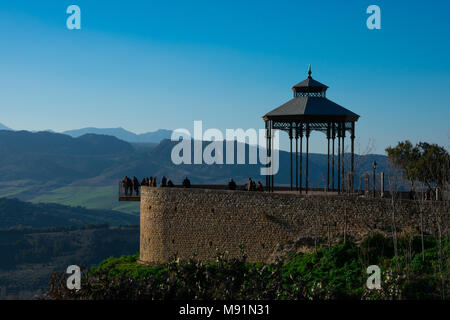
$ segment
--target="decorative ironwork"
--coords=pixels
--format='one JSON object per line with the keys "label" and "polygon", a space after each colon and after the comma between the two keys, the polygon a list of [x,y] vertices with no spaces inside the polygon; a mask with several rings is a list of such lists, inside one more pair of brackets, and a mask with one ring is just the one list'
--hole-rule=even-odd
{"label": "decorative ironwork", "polygon": [[294,92],[294,97],[320,97],[325,98],[326,96],[326,91],[322,91],[320,92]]}
{"label": "decorative ironwork", "polygon": [[[308,78],[293,87],[294,99],[270,112],[263,117],[266,124],[267,152],[268,156],[272,154],[272,130],[280,130],[288,133],[290,141],[291,183],[289,187],[293,188],[292,140],[295,134],[296,152],[296,164],[295,168],[296,182],[296,189],[301,193],[303,188],[302,184],[303,168],[303,136],[306,136],[306,153],[305,192],[308,193],[309,183],[309,134],[314,131],[325,133],[327,140],[327,179],[326,190],[335,190],[335,138],[338,137],[337,156],[337,190],[341,193],[341,180],[343,188],[345,184],[345,163],[344,158],[346,132],[350,132],[351,144],[351,163],[349,175],[353,178],[345,185],[352,190],[354,186],[354,154],[355,122],[359,119],[358,115],[336,104],[325,98],[328,87],[311,78],[311,70],[309,66]],[[268,191],[273,191],[274,179],[273,174],[265,178]],[[330,186],[330,139],[332,143],[331,168],[331,189]],[[300,138],[300,157],[298,157],[298,138]],[[318,99],[306,99],[302,97],[313,97]],[[300,162],[298,166],[298,158],[300,158]],[[314,101],[310,106],[310,101]]]}

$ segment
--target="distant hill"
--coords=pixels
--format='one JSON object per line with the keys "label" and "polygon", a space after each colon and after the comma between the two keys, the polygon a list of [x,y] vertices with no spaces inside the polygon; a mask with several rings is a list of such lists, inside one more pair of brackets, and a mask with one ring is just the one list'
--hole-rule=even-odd
{"label": "distant hill", "polygon": [[[75,184],[80,185],[110,186],[114,184],[125,175],[134,176],[141,178],[145,176],[168,176],[178,183],[187,175],[191,178],[192,183],[225,183],[231,176],[239,183],[243,183],[250,177],[264,181],[264,177],[260,175],[261,164],[217,164],[213,165],[199,164],[192,165],[186,164],[176,165],[171,162],[171,150],[178,143],[167,139],[163,140],[159,144],[140,147],[107,135],[88,134],[75,138],[62,134],[47,132],[32,133],[25,131],[0,131],[0,182],[23,180],[30,180],[44,184],[54,182],[63,185]],[[327,158],[325,154],[310,154],[310,186],[317,186],[322,185],[326,178]],[[367,171],[371,172],[372,161],[376,160],[378,164],[378,171],[389,173],[390,168],[387,157],[383,155],[369,155],[361,156],[355,155],[355,169],[357,175]],[[288,152],[280,151],[280,170],[275,179],[276,183],[286,184],[290,182],[289,170],[290,164],[290,157]],[[250,149],[254,150],[254,146],[245,145],[247,157]],[[348,167],[350,158],[348,154],[345,158]],[[191,148],[191,159],[195,149]],[[205,147],[210,142],[202,142]],[[226,157],[226,148],[224,147],[224,157]],[[236,141],[234,145],[235,151],[237,147]]]}
{"label": "distant hill", "polygon": [[29,180],[45,182],[56,181],[67,184],[77,180],[84,179],[99,175],[106,168],[120,165],[122,159],[128,158],[135,150],[130,144],[111,136],[88,134],[77,138],[73,138],[67,135],[48,132],[40,132],[34,133],[26,131],[0,131],[0,181]]}
{"label": "distant hill", "polygon": [[1,123],[0,124],[0,130],[11,130],[11,129]]}
{"label": "distant hill", "polygon": [[136,134],[130,131],[124,129],[120,127],[118,128],[99,128],[89,127],[80,129],[64,131],[63,133],[69,135],[73,137],[78,137],[87,134],[100,134],[113,136],[124,141],[136,143],[158,143],[164,139],[170,139],[172,132],[171,130],[161,129],[153,132],[149,132],[141,134]]}
{"label": "distant hill", "polygon": [[[171,151],[177,142],[166,139],[157,145],[150,143],[129,143],[112,136],[89,134],[74,138],[64,134],[45,132],[32,133],[25,131],[0,131],[0,197],[13,197],[35,203],[39,202],[56,203],[74,206],[83,206],[93,209],[115,210],[133,213],[139,211],[135,203],[118,203],[117,198],[117,183],[126,175],[140,178],[157,176],[158,180],[164,175],[172,179],[175,184],[179,184],[187,175],[193,184],[225,184],[231,176],[241,186],[250,177],[265,184],[265,177],[260,175],[261,164],[217,164],[213,165],[199,164],[188,164],[174,165],[171,160]],[[363,188],[360,176],[365,172],[372,172],[372,161],[378,162],[377,173],[384,171],[387,177],[392,171],[387,156],[370,154],[372,155],[355,155],[356,188]],[[310,187],[324,187],[326,182],[327,162],[327,154],[310,154],[310,167],[309,183]],[[290,183],[290,157],[288,152],[280,151],[280,171],[275,177],[275,184],[287,185]],[[350,155],[346,154],[345,159],[348,171]],[[245,145],[247,157],[249,148],[254,150],[254,146]],[[205,147],[210,142],[202,142]],[[191,148],[191,158],[195,148]],[[306,178],[303,174],[303,185]],[[224,153],[226,157],[226,147]]]}
{"label": "distant hill", "polygon": [[47,204],[43,203],[37,204],[33,204],[15,199],[0,198],[0,229],[6,229],[19,226],[34,228],[39,228],[57,226],[81,226],[89,224],[129,225],[138,224],[138,217],[114,211],[98,210],[90,210],[80,207],[72,207],[55,204]]}
{"label": "distant hill", "polygon": [[[201,184],[205,183],[218,184],[225,184],[231,177],[239,184],[245,184],[249,176],[250,177],[265,183],[265,176],[260,175],[261,164],[236,164],[237,142],[234,143],[235,164],[230,165],[224,164],[216,164],[212,165],[200,164],[191,165],[187,164],[176,165],[171,162],[171,152],[173,148],[178,142],[167,140],[163,140],[160,144],[148,152],[147,157],[137,158],[131,162],[123,173],[128,172],[128,175],[134,175],[141,177],[150,175],[160,177],[164,176],[169,177],[176,183],[181,183],[185,176],[189,176],[191,182]],[[387,156],[372,154],[367,155],[355,155],[355,168],[356,178],[365,172],[372,172],[372,164],[375,160],[378,164],[377,171],[379,172],[383,171],[387,174],[392,172]],[[323,154],[311,153],[309,157],[309,179],[311,187],[320,187],[325,185],[327,168],[327,155]],[[290,156],[288,152],[284,151],[280,151],[279,155],[280,167],[279,173],[275,176],[275,183],[286,185],[290,183]],[[254,146],[250,146],[245,144],[246,156],[246,163],[249,163],[248,158],[249,150],[256,151]],[[350,154],[346,154],[345,158],[347,169],[350,164]],[[107,169],[103,174],[106,178],[110,173]],[[226,147],[223,147],[224,157],[226,159]],[[193,154],[194,150],[192,145],[191,152],[191,159],[193,159]],[[359,179],[355,178],[357,186],[359,186]],[[204,148],[210,142],[203,142]],[[337,185],[337,168],[336,170],[336,187]],[[305,176],[303,176],[303,185],[305,182]],[[305,161],[305,153],[302,161]],[[295,159],[295,153],[292,158]]]}
{"label": "distant hill", "polygon": [[75,264],[81,267],[91,267],[112,256],[118,256],[134,254],[139,251],[139,226],[117,226],[111,227],[90,225],[77,228],[71,227],[55,227],[40,229],[24,229],[0,230],[0,300],[9,299],[32,299],[36,296],[42,297],[48,286],[49,279],[52,273],[64,270],[70,265]]}

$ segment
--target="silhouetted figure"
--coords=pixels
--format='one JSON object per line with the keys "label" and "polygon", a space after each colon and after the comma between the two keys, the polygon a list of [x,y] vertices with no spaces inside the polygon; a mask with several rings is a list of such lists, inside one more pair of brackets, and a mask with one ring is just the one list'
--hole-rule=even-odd
{"label": "silhouetted figure", "polygon": [[147,179],[145,178],[144,177],[141,181],[140,185],[143,186],[147,186]]}
{"label": "silhouetted figure", "polygon": [[415,190],[414,186],[411,186],[411,188],[409,192],[409,198],[410,200],[414,200],[415,196]]}
{"label": "silhouetted figure", "polygon": [[230,178],[228,185],[229,190],[236,190],[236,184],[232,178]]}
{"label": "silhouetted figure", "polygon": [[425,194],[426,196],[426,200],[431,200],[432,192],[431,188],[428,188]]}
{"label": "silhouetted figure", "polygon": [[152,187],[156,187],[157,185],[157,177],[155,177],[157,176],[153,177],[151,184]]}
{"label": "silhouetted figure", "polygon": [[183,187],[185,188],[189,188],[191,187],[191,183],[187,176],[186,176],[182,183]]}
{"label": "silhouetted figure", "polygon": [[264,191],[264,187],[260,181],[258,181],[258,182],[255,189],[257,191]]}
{"label": "silhouetted figure", "polygon": [[256,185],[254,181],[250,178],[248,178],[248,181],[246,185],[246,190],[249,191],[255,191],[256,187]]}
{"label": "silhouetted figure", "polygon": [[167,178],[164,176],[163,176],[161,181],[161,185],[159,186],[163,187],[166,187],[167,185]]}
{"label": "silhouetted figure", "polygon": [[140,185],[138,180],[134,175],[133,180],[133,184],[136,196],[139,196],[139,189]]}
{"label": "silhouetted figure", "polygon": [[125,196],[128,196],[129,182],[128,183],[129,178],[126,176],[125,176],[122,182],[122,185],[125,191]]}
{"label": "silhouetted figure", "polygon": [[128,178],[127,181],[127,188],[129,192],[129,196],[132,196],[133,190],[133,182],[131,178]]}
{"label": "silhouetted figure", "polygon": [[167,184],[168,187],[174,187],[174,185],[172,181],[170,180],[172,179],[168,179]]}

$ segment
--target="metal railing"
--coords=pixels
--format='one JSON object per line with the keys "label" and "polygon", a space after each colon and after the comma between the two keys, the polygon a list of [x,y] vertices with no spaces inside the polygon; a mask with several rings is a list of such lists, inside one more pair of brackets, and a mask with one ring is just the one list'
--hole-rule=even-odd
{"label": "metal railing", "polygon": [[[119,201],[139,201],[141,193],[141,186],[134,188],[126,187],[122,181],[119,181],[118,189],[118,193]],[[190,186],[190,188],[195,189],[227,190],[229,190],[228,184],[195,184]],[[366,188],[362,189],[356,188],[350,193],[357,196],[360,195],[364,195],[367,197],[372,197],[372,189],[366,183]],[[326,188],[320,187],[322,188],[309,188],[309,192],[318,192],[323,193],[336,194],[339,190],[330,190],[326,191]],[[297,192],[294,186],[292,191],[289,186],[274,186],[274,191],[279,191],[286,192],[290,191]],[[400,191],[396,193],[397,198],[409,199],[409,191]],[[384,191],[383,195],[381,194],[380,190],[376,190],[376,198],[383,197],[389,198],[391,195],[389,191]],[[247,190],[245,185],[237,185],[235,191],[245,191]],[[185,188],[181,185],[174,185],[173,188]],[[302,194],[304,195],[305,191],[303,190]],[[253,192],[260,192],[258,191],[250,191]],[[342,192],[343,195],[347,192]]]}

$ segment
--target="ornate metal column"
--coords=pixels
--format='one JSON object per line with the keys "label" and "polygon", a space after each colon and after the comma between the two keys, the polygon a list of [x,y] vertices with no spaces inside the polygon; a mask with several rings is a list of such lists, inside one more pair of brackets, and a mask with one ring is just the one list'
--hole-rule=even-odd
{"label": "ornate metal column", "polygon": [[[266,162],[267,160],[266,168],[268,168],[269,149],[268,134],[268,121],[265,121],[265,128],[266,146]],[[266,181],[265,186],[266,186],[266,190],[268,190],[269,183],[269,179],[266,170],[266,178],[265,176]]]}
{"label": "ornate metal column", "polygon": [[293,188],[293,159],[292,150],[293,130],[293,126],[291,121],[289,129],[290,151],[290,188],[291,192]]}
{"label": "ornate metal column", "polygon": [[354,189],[354,178],[355,174],[354,169],[354,148],[355,130],[355,123],[353,120],[351,130],[351,190],[353,193]]}
{"label": "ornate metal column", "polygon": [[298,140],[299,134],[298,129],[298,125],[296,122],[295,129],[295,143],[296,149],[295,147],[296,157],[295,175],[296,177],[296,191],[298,191]]}
{"label": "ornate metal column", "polygon": [[270,120],[269,120],[265,122],[266,134],[266,150],[267,162],[266,166],[268,170],[267,169],[266,176],[266,190],[269,191],[270,191],[271,182],[271,178],[269,172],[270,165],[269,160],[271,155],[270,150],[271,152],[271,139],[270,124]]}
{"label": "ornate metal column", "polygon": [[334,192],[335,188],[335,142],[336,132],[335,123],[333,123],[332,126],[332,165],[332,189]]}
{"label": "ornate metal column", "polygon": [[302,186],[303,180],[302,182],[303,164],[303,151],[302,153],[303,147],[303,123],[300,123],[300,174],[300,184],[299,182],[300,190],[300,195],[302,191]]}
{"label": "ornate metal column", "polygon": [[345,160],[344,162],[345,154],[345,135],[346,135],[345,131],[346,125],[344,121],[342,124],[342,180],[341,178],[342,184],[342,191],[345,191],[345,169]]}
{"label": "ornate metal column", "polygon": [[271,190],[273,193],[274,189],[274,181],[273,166],[274,168],[273,161],[273,138],[274,138],[272,133],[273,127],[273,120],[271,120],[270,125],[270,129],[271,141],[270,145],[271,145],[271,180]]}
{"label": "ornate metal column", "polygon": [[306,180],[305,185],[306,189],[306,193],[308,193],[309,185],[309,141],[310,131],[309,122],[306,126]]}
{"label": "ornate metal column", "polygon": [[327,132],[327,182],[326,191],[329,191],[330,179],[330,132],[331,128],[330,127],[330,123],[328,123]]}
{"label": "ornate metal column", "polygon": [[340,155],[341,149],[340,145],[341,137],[341,124],[339,123],[337,123],[337,129],[338,147],[338,155],[337,153],[338,158],[337,162],[338,172],[337,176],[338,180],[337,185],[338,183],[338,193],[340,193],[341,187],[340,181],[341,173],[341,166]]}

